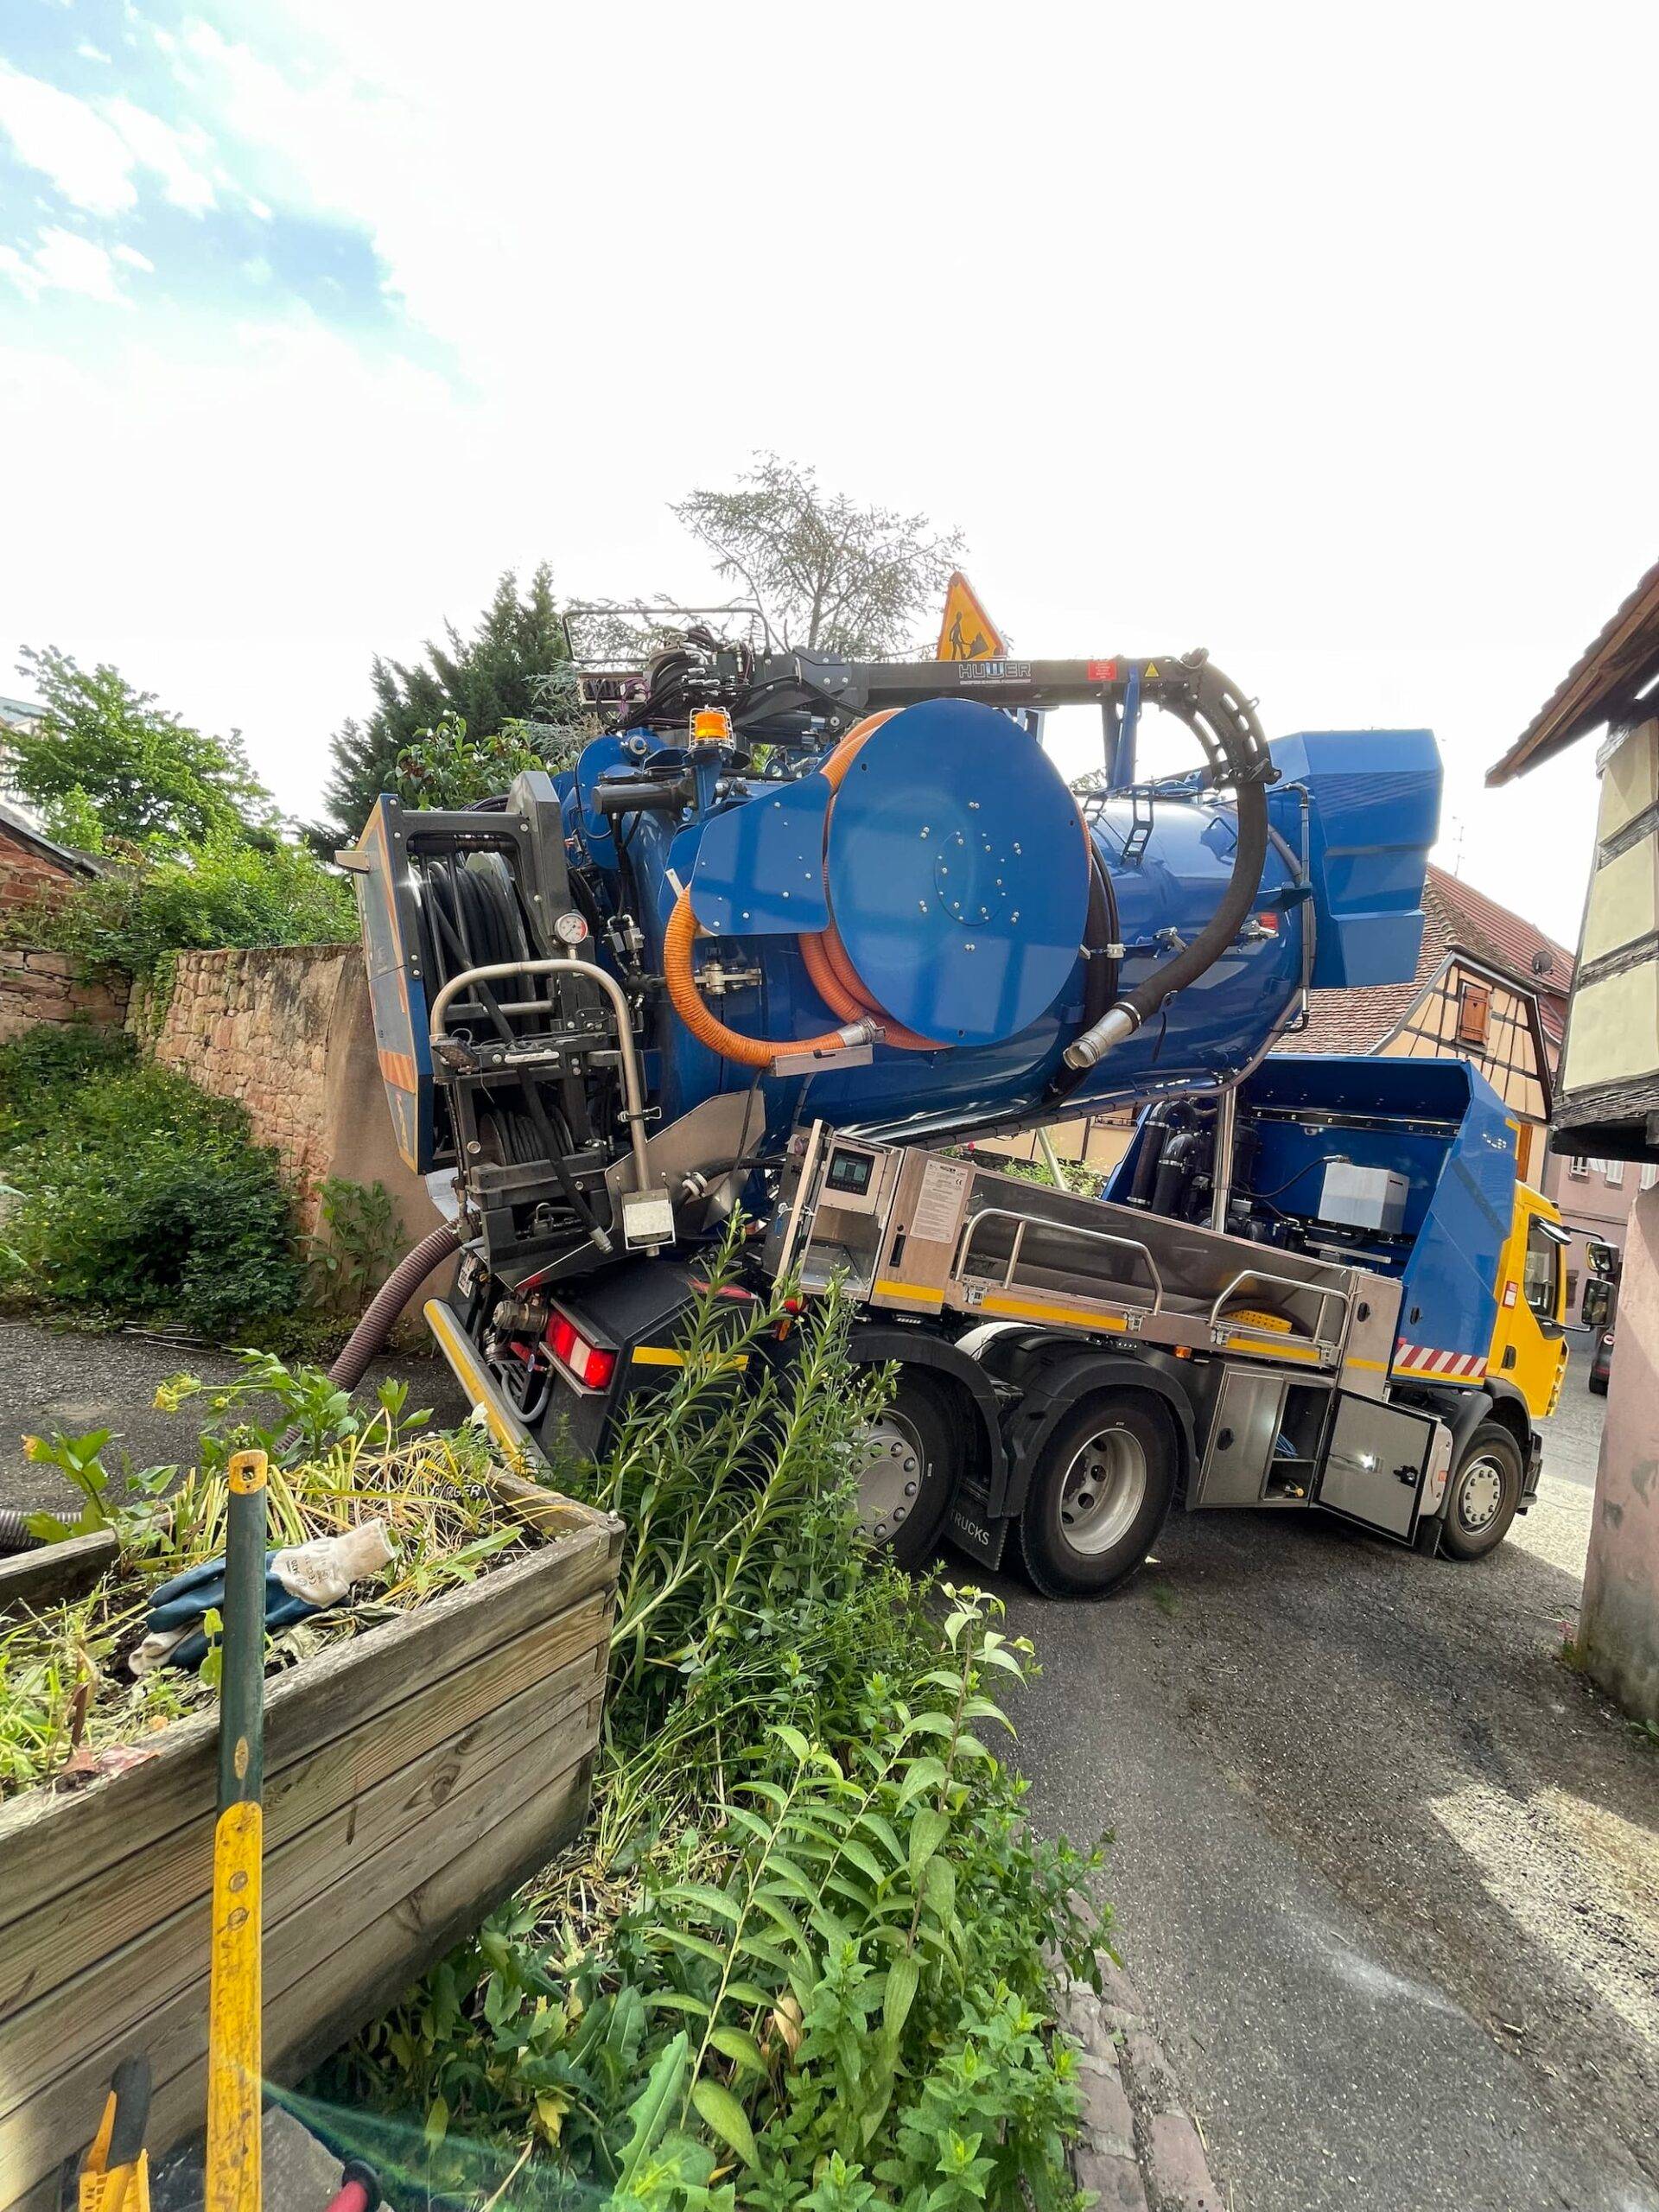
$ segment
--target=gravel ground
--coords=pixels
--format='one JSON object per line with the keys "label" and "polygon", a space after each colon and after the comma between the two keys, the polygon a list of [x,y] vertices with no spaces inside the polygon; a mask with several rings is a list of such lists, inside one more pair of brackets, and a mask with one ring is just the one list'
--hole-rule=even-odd
{"label": "gravel ground", "polygon": [[1191,2088],[1219,2174],[1253,2212],[1457,2207],[1463,2212],[1653,2212],[1659,2190],[1659,1759],[1554,1656],[1580,1597],[1602,1405],[1573,1376],[1547,1444],[1543,1495],[1495,1558],[1471,1567],[1427,1560],[1340,1528],[1231,1513],[1173,1522],[1154,1566],[1118,1600],[1057,1606],[1007,1583],[1013,1624],[1036,1639],[1046,1671],[1022,1703],[1020,1751],[1038,1821],[1081,1837],[1115,1827],[1111,1885],[1129,1965]]}
{"label": "gravel ground", "polygon": [[[111,1465],[124,1449],[137,1467],[181,1461],[193,1448],[200,1428],[186,1412],[173,1416],[156,1410],[152,1402],[157,1383],[182,1370],[210,1381],[229,1380],[237,1370],[233,1357],[129,1332],[92,1335],[14,1321],[0,1321],[0,1504],[48,1504],[73,1497],[60,1478],[23,1459],[23,1435],[56,1427],[73,1433],[106,1428],[114,1431]],[[430,1404],[444,1421],[460,1420],[467,1409],[445,1364],[435,1356],[418,1355],[378,1362],[370,1371],[372,1381],[391,1373],[410,1381],[410,1408]]]}

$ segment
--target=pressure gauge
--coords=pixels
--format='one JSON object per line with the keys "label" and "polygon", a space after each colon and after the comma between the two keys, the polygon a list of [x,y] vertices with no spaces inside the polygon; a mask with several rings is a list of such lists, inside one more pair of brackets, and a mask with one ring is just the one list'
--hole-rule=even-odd
{"label": "pressure gauge", "polygon": [[572,949],[581,945],[588,937],[588,926],[581,913],[573,909],[558,915],[554,925],[555,935],[563,944]]}

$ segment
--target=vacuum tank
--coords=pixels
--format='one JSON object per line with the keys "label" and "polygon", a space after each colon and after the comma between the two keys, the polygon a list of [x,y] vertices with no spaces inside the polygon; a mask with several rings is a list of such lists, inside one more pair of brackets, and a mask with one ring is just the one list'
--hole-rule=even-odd
{"label": "vacuum tank", "polygon": [[[424,1173],[480,1159],[563,1192],[573,1228],[605,1242],[621,1161],[647,1118],[654,1150],[712,1100],[742,1098],[739,1154],[761,1156],[806,1118],[893,1140],[938,1142],[1236,1080],[1298,1015],[1307,987],[1402,982],[1415,970],[1424,864],[1438,824],[1440,762],[1427,731],[1317,732],[1268,743],[1243,696],[1199,654],[1166,662],[847,664],[785,654],[761,662],[711,639],[692,640],[617,687],[607,728],[561,777],[525,776],[501,802],[455,814],[410,810],[383,798],[349,864],[358,873],[382,1066],[405,1156]],[[1130,706],[1168,706],[1195,730],[1204,762],[1192,775],[1077,793],[1042,750],[1042,712],[1084,699],[1100,705],[1109,740]],[[533,995],[530,974],[573,955],[546,1001]],[[697,1162],[697,1135],[676,1153],[675,1173]],[[623,1074],[638,1082],[640,1107],[618,1094]]]}

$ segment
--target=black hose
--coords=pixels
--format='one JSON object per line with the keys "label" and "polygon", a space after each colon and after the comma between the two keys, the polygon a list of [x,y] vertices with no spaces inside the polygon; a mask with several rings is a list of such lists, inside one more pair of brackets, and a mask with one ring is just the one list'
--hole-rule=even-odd
{"label": "black hose", "polygon": [[1067,1067],[1091,1069],[1114,1044],[1132,1033],[1207,969],[1234,943],[1257,897],[1270,836],[1266,786],[1278,776],[1255,710],[1225,677],[1198,653],[1182,662],[1190,684],[1185,696],[1163,702],[1189,723],[1205,753],[1211,783],[1232,785],[1236,797],[1236,839],[1231,877],[1214,915],[1192,942],[1157,966],[1140,984],[1117,1000],[1098,1023],[1081,1032],[1064,1054]]}
{"label": "black hose", "polygon": [[24,1553],[42,1548],[48,1540],[33,1535],[27,1527],[29,1517],[42,1508],[30,1507],[22,1509],[4,1507],[0,1509],[0,1555]]}
{"label": "black hose", "polygon": [[1141,1127],[1139,1148],[1127,1203],[1146,1208],[1150,1205],[1154,1183],[1165,1147],[1170,1139],[1174,1109],[1170,1101],[1157,1103],[1147,1114]]}
{"label": "black hose", "polygon": [[398,1264],[370,1303],[337,1358],[328,1370],[328,1381],[349,1392],[355,1389],[399,1315],[427,1276],[460,1248],[460,1230],[454,1224],[446,1223],[427,1234]]}
{"label": "black hose", "polygon": [[1139,1025],[1209,967],[1233,943],[1256,899],[1268,849],[1268,816],[1266,788],[1259,782],[1241,782],[1236,790],[1237,841],[1231,878],[1217,912],[1196,938],[1116,1002],[1135,1012]]}

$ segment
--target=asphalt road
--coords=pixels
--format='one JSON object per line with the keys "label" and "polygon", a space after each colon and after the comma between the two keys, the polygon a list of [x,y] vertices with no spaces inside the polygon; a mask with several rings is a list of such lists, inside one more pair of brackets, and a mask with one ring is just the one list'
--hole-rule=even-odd
{"label": "asphalt road", "polygon": [[1651,2212],[1659,2189],[1659,1760],[1554,1656],[1579,1599],[1603,1403],[1572,1376],[1547,1448],[1544,1494],[1497,1555],[1472,1567],[1424,1560],[1342,1529],[1247,1513],[1173,1522],[1150,1569],[1121,1598],[1094,1605],[1052,1605],[1005,1582],[1013,1625],[1035,1640],[1045,1670],[1017,1714],[1035,1818],[1080,1839],[1114,1828],[1110,1883],[1125,1958],[1189,2084],[1220,2177],[1242,2212],[1392,2212],[1445,2206],[1464,2212]]}
{"label": "asphalt road", "polygon": [[[1426,1560],[1337,1527],[1244,1513],[1173,1522],[1153,1565],[1122,1598],[1095,1605],[1052,1605],[1004,1580],[1013,1625],[1036,1641],[1045,1669],[1016,1710],[1034,1818],[1081,1839],[1115,1830],[1109,1883],[1126,1960],[1188,2085],[1234,2212],[1659,2212],[1659,1758],[1554,1657],[1579,1599],[1603,1401],[1585,1392],[1579,1367],[1548,1442],[1544,1496],[1496,1558],[1470,1568]],[[41,1470],[23,1465],[20,1437],[40,1426],[113,1427],[140,1465],[181,1459],[194,1440],[189,1422],[151,1409],[155,1383],[177,1369],[226,1376],[233,1363],[129,1336],[90,1338],[0,1323],[0,1503],[41,1496]],[[446,1420],[464,1411],[442,1366],[422,1358],[394,1363]]]}

